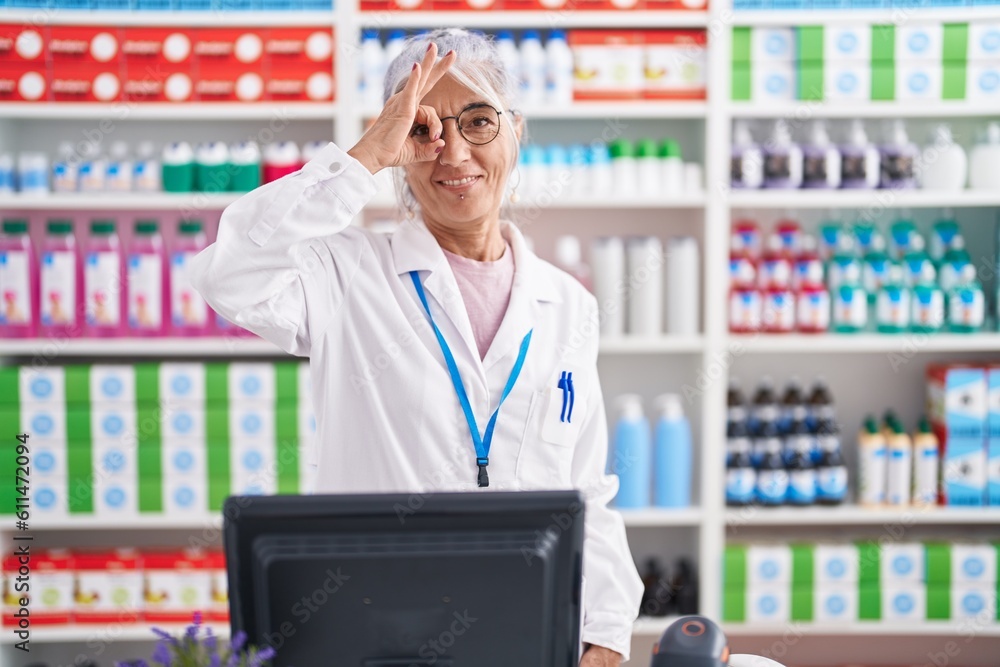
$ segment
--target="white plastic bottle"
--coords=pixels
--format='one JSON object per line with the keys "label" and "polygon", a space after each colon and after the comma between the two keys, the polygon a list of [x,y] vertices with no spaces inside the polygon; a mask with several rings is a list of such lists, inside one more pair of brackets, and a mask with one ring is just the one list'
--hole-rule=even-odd
{"label": "white plastic bottle", "polygon": [[106,185],[107,164],[101,153],[101,146],[96,143],[86,143],[81,153],[81,161],[79,167],[79,188],[81,192],[104,192]]}
{"label": "white plastic bottle", "polygon": [[764,149],[764,188],[795,189],[802,185],[803,171],[803,152],[800,146],[794,143],[788,124],[785,120],[776,120],[774,125],[771,137]]}
{"label": "white plastic bottle", "polygon": [[763,183],[763,154],[760,147],[754,141],[748,125],[746,121],[735,121],[733,131],[733,144],[731,156],[731,186],[735,189],[759,189]]}
{"label": "white plastic bottle", "polygon": [[367,29],[363,31],[360,49],[360,74],[359,89],[361,101],[364,109],[373,109],[378,107],[382,98],[384,69],[385,71],[385,55],[377,29]]}
{"label": "white plastic bottle", "polygon": [[44,153],[36,151],[21,152],[18,157],[18,176],[20,192],[27,194],[45,194],[50,191],[49,182],[49,163],[48,156]]}
{"label": "white plastic bottle", "polygon": [[610,148],[613,190],[616,197],[631,197],[638,194],[638,169],[635,157],[635,148],[631,141],[624,139],[618,139],[611,143]]}
{"label": "white plastic bottle", "polygon": [[13,194],[16,188],[15,167],[14,156],[9,153],[0,153],[0,194]]}
{"label": "white plastic bottle", "polygon": [[541,107],[545,101],[546,79],[546,55],[537,30],[526,30],[523,34],[520,47],[521,67],[522,104],[527,108],[532,109]]}
{"label": "white plastic bottle", "polygon": [[907,506],[910,502],[912,490],[913,450],[912,441],[902,428],[901,424],[894,422],[890,427],[888,438],[888,453],[886,503],[891,506]]}
{"label": "white plastic bottle", "polygon": [[546,88],[547,94],[547,102],[557,108],[564,108],[572,104],[573,96],[574,61],[572,51],[567,43],[565,31],[560,29],[550,31],[545,47],[547,66]]}
{"label": "white plastic bottle", "polygon": [[865,420],[858,439],[858,454],[859,476],[858,501],[861,505],[871,507],[878,507],[884,504],[886,499],[887,467],[887,446],[885,436],[878,428],[875,416],[868,416]]}
{"label": "white plastic bottle", "polygon": [[666,264],[666,333],[670,335],[683,336],[692,336],[698,334],[699,326],[700,284],[699,251],[697,240],[692,237],[683,236],[670,238],[667,243]]}
{"label": "white plastic bottle", "polygon": [[57,159],[53,165],[52,184],[53,192],[76,192],[79,186],[78,161],[72,141],[61,141],[57,151]]}
{"label": "white plastic bottle", "polygon": [[969,188],[976,190],[989,190],[995,192],[1000,191],[1000,148],[1000,123],[994,122],[987,125],[985,140],[975,145],[970,152],[969,177]]}
{"label": "white plastic bottle", "polygon": [[[931,143],[924,148],[919,166],[918,175],[922,189],[952,192],[962,190],[965,186],[968,174],[968,162],[964,149],[954,142],[951,130],[948,125],[940,125],[935,130]],[[1000,165],[994,165],[994,170]]]}
{"label": "white plastic bottle", "polygon": [[879,167],[880,157],[879,151],[869,140],[861,120],[855,118],[851,124],[847,141],[841,148],[842,157],[841,162],[842,173],[841,182],[841,187],[847,189],[873,189],[878,186],[880,177]]}
{"label": "white plastic bottle", "polygon": [[590,268],[583,262],[581,244],[578,237],[570,235],[557,237],[555,257],[557,265],[578,280],[588,291],[592,291],[592,284]]}
{"label": "white plastic bottle", "polygon": [[514,81],[520,81],[521,77],[521,57],[513,35],[512,31],[508,30],[501,30],[497,32],[495,44],[505,69]]}
{"label": "white plastic bottle", "polygon": [[657,145],[652,139],[641,139],[635,143],[635,162],[639,197],[646,199],[652,199],[662,193],[662,175],[661,162]]}
{"label": "white plastic bottle", "polygon": [[841,176],[841,153],[830,141],[825,122],[821,120],[813,122],[809,143],[803,148],[803,187],[813,189],[835,189],[840,186]]}
{"label": "white plastic bottle", "polygon": [[663,245],[657,237],[635,237],[627,240],[626,247],[628,298],[628,335],[651,338],[662,335],[663,305]]}
{"label": "white plastic bottle", "polygon": [[665,139],[660,145],[659,153],[660,157],[660,169],[662,177],[661,193],[666,197],[672,197],[681,194],[685,189],[685,165],[683,161],[681,148],[679,142],[673,139]]}
{"label": "white plastic bottle", "polygon": [[600,333],[602,337],[620,337],[624,335],[626,310],[625,255],[624,243],[620,237],[603,237],[593,240],[591,247],[591,263],[595,296],[597,300],[600,325]]}
{"label": "white plastic bottle", "polygon": [[128,155],[128,146],[126,142],[118,140],[112,143],[109,150],[109,159],[107,164],[106,189],[113,192],[130,192],[133,188],[133,164]]}
{"label": "white plastic bottle", "polygon": [[136,150],[136,158],[133,168],[133,186],[136,192],[157,192],[162,189],[161,168],[154,142],[146,140],[139,143]]}
{"label": "white plastic bottle", "polygon": [[404,30],[396,29],[389,33],[386,43],[384,61],[387,66],[402,52],[406,38],[406,34]]}

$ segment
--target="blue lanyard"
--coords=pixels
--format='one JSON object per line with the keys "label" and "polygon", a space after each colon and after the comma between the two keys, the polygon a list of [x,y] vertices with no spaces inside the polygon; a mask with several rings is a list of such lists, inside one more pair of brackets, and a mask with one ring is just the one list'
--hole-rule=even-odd
{"label": "blue lanyard", "polygon": [[496,421],[501,407],[514,385],[521,371],[530,343],[533,329],[529,331],[522,341],[517,359],[513,367],[497,406],[488,423],[485,434],[481,437],[474,414],[453,355],[445,339],[433,319],[423,288],[416,271],[411,271],[410,275],[417,293],[427,314],[445,359],[455,390],[469,426],[477,456],[476,462],[478,467],[478,486],[489,487],[487,468],[489,462],[488,458]]}

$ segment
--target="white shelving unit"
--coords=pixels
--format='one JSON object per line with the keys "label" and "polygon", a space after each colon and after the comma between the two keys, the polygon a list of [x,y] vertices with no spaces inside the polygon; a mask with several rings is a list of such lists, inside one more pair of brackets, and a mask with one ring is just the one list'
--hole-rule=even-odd
{"label": "white shelving unit", "polygon": [[[639,383],[658,393],[664,384],[697,386],[697,399],[691,404],[692,426],[698,435],[697,507],[682,511],[648,510],[623,513],[633,544],[650,544],[695,555],[700,575],[700,610],[709,617],[720,617],[722,593],[719,569],[726,540],[735,526],[749,526],[759,533],[813,527],[850,531],[909,521],[909,513],[851,508],[827,509],[726,510],[721,462],[724,458],[726,383],[736,366],[765,360],[781,371],[804,374],[819,355],[837,354],[834,364],[854,364],[862,374],[870,356],[903,352],[911,357],[972,354],[998,360],[1000,334],[907,336],[853,335],[735,336],[727,332],[728,240],[732,212],[739,210],[854,209],[880,204],[900,208],[1000,209],[1000,194],[991,192],[729,192],[731,122],[735,118],[996,118],[997,108],[965,102],[836,104],[809,102],[765,105],[730,101],[731,26],[898,22],[896,10],[733,12],[729,0],[714,0],[706,12],[388,12],[360,13],[357,0],[337,0],[335,12],[82,12],[4,9],[4,22],[33,21],[40,12],[49,24],[183,25],[188,26],[332,26],[336,31],[336,104],[0,104],[0,136],[59,122],[91,124],[106,119],[159,131],[165,123],[178,130],[205,126],[222,136],[231,121],[264,123],[276,117],[327,128],[333,140],[343,146],[353,145],[376,110],[363,107],[354,91],[361,28],[424,28],[453,25],[475,28],[707,28],[709,37],[708,102],[608,102],[524,111],[527,118],[547,128],[592,125],[613,117],[647,129],[659,120],[690,130],[704,159],[706,191],[667,200],[564,199],[539,208],[591,231],[607,233],[610,217],[613,233],[628,233],[629,215],[666,235],[678,224],[697,230],[702,253],[702,334],[688,338],[602,340],[602,378]],[[269,343],[251,338],[211,339],[207,338],[134,340],[0,340],[0,363],[65,357],[101,359],[150,358],[280,357],[282,353]],[[0,198],[2,211],[185,211],[193,204],[203,211],[219,211],[239,195],[115,195]],[[221,528],[219,516],[115,519],[74,518],[33,526],[48,538],[72,540],[99,531],[137,532],[153,538]],[[857,662],[885,636],[946,638],[963,632],[957,624],[872,624],[800,627],[805,638],[852,637],[839,646],[857,653],[838,662]],[[1000,516],[995,510],[942,510],[912,514],[913,523],[929,530],[944,526],[998,531]],[[906,16],[934,21],[1000,20],[1000,7],[914,9]],[[92,638],[92,628],[37,629],[34,640],[63,646],[63,663]],[[649,644],[673,619],[642,619],[634,627],[633,664],[643,664]],[[727,625],[725,631],[735,638],[780,639],[786,627]],[[880,394],[892,396],[913,378],[900,376],[873,381]],[[904,641],[895,662],[924,664],[927,655]],[[150,640],[146,627],[123,628],[122,641]],[[372,213],[382,213],[396,204],[383,193],[368,205]],[[1000,635],[1000,626],[990,626],[977,635],[987,641]],[[2,646],[0,660],[4,665],[14,649]],[[10,526],[0,526],[0,540],[9,537]],[[0,641],[9,645],[9,632]]]}

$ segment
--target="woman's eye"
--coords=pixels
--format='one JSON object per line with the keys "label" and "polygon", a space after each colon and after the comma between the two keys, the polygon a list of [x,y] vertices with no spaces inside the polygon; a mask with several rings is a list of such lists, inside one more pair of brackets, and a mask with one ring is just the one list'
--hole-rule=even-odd
{"label": "woman's eye", "polygon": [[428,126],[424,125],[416,125],[411,132],[411,136],[421,137],[427,135],[429,131]]}
{"label": "woman's eye", "polygon": [[472,127],[487,127],[492,124],[492,120],[485,116],[481,116],[473,119],[471,123]]}

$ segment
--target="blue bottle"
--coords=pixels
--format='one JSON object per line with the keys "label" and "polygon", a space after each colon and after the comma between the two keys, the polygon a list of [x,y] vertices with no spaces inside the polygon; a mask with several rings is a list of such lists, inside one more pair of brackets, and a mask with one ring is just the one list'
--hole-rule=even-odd
{"label": "blue bottle", "polygon": [[647,508],[650,504],[650,487],[652,472],[652,452],[649,422],[643,414],[641,396],[629,394],[621,396],[616,400],[620,417],[615,427],[613,457],[610,463],[610,472],[617,475],[619,479],[619,490],[614,503],[618,508],[627,509]]}
{"label": "blue bottle", "polygon": [[684,415],[680,395],[676,394],[664,394],[656,399],[655,403],[659,416],[656,423],[654,446],[654,505],[658,507],[673,508],[685,508],[691,506],[692,448],[690,425]]}

